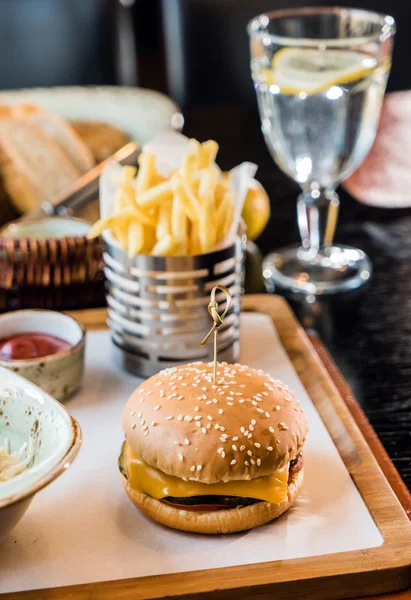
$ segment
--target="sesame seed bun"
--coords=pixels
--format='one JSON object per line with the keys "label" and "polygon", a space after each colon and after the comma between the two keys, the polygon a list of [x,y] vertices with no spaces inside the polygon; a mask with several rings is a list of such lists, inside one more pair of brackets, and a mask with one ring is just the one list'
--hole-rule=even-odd
{"label": "sesame seed bun", "polygon": [[303,481],[303,467],[298,472],[291,476],[287,489],[287,499],[277,504],[266,502],[261,502],[248,506],[226,510],[220,510],[197,512],[173,507],[132,489],[127,480],[123,478],[124,489],[132,502],[136,507],[154,520],[166,526],[183,531],[207,534],[224,534],[248,530],[264,524],[278,517],[292,506],[300,493]]}
{"label": "sesame seed bun", "polygon": [[[145,381],[133,394],[126,405],[123,416],[123,426],[127,442],[131,447],[145,462],[167,474],[186,480],[193,480],[207,484],[257,478],[269,475],[287,464],[299,454],[306,438],[307,426],[305,414],[294,394],[283,384],[260,371],[241,365],[218,364],[217,381],[213,383],[212,364],[194,363],[165,370]],[[259,513],[259,508],[247,507],[249,514]],[[264,514],[269,521],[271,512],[266,508]]]}

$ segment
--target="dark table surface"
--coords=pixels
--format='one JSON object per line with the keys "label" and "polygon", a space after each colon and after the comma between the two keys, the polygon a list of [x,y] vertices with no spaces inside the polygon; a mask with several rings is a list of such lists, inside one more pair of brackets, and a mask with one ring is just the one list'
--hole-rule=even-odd
{"label": "dark table surface", "polygon": [[[336,240],[359,247],[367,252],[374,264],[374,275],[363,291],[331,297],[313,306],[292,300],[293,307],[305,327],[315,328],[349,383],[354,393],[409,489],[411,490],[411,234],[411,210],[377,209],[362,205],[341,190],[341,208]],[[257,177],[265,187],[271,199],[272,213],[270,224],[257,242],[263,253],[298,240],[295,205],[298,189],[275,165],[265,147],[256,110],[252,107],[227,106],[223,107],[191,107],[184,110],[186,119],[185,134],[202,140],[213,138],[220,142],[219,165],[226,170],[246,159],[260,165]]]}

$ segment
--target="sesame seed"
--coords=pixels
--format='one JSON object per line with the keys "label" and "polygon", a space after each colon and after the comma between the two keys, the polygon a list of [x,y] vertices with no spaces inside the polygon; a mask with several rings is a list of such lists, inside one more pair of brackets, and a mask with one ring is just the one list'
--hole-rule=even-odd
{"label": "sesame seed", "polygon": [[182,453],[178,454],[179,461],[182,462],[183,462],[184,458],[182,454],[180,454]]}
{"label": "sesame seed", "polygon": [[238,396],[242,396],[243,395],[242,392],[236,392],[235,395]]}
{"label": "sesame seed", "polygon": [[207,391],[207,388],[205,387],[200,388],[203,390],[201,391]]}
{"label": "sesame seed", "polygon": [[217,402],[219,401],[215,398],[211,401],[215,404],[219,403]]}
{"label": "sesame seed", "polygon": [[265,416],[268,418],[270,418],[270,416],[271,416],[269,412],[265,412]]}
{"label": "sesame seed", "polygon": [[174,418],[172,417],[174,416],[170,415],[166,417],[167,420],[171,420]]}
{"label": "sesame seed", "polygon": [[245,446],[243,445],[240,446],[240,451],[244,451],[245,450]]}
{"label": "sesame seed", "polygon": [[251,422],[252,425],[255,425],[256,424],[256,420],[254,419],[252,419]]}
{"label": "sesame seed", "polygon": [[144,436],[146,436],[150,433],[149,432],[147,429],[144,433]]}
{"label": "sesame seed", "polygon": [[230,463],[230,465],[234,465],[237,464],[237,460],[235,459],[233,459]]}
{"label": "sesame seed", "polygon": [[275,408],[276,411],[279,411],[281,407],[278,405],[276,405]]}
{"label": "sesame seed", "polygon": [[196,467],[195,466],[194,464],[190,469],[191,472],[194,472]]}
{"label": "sesame seed", "polygon": [[211,423],[208,423],[206,426],[206,428],[207,430],[211,429],[212,426]]}
{"label": "sesame seed", "polygon": [[141,389],[137,392],[140,394],[144,393],[144,389]]}
{"label": "sesame seed", "polygon": [[252,434],[250,432],[247,437],[249,438],[247,439],[251,439],[252,438]]}
{"label": "sesame seed", "polygon": [[254,431],[254,426],[250,424],[249,426],[249,430],[252,431]]}
{"label": "sesame seed", "polygon": [[227,404],[227,405],[232,406],[234,405],[233,402],[228,401]]}
{"label": "sesame seed", "polygon": [[237,451],[237,447],[234,443],[232,446],[232,449],[235,451]]}
{"label": "sesame seed", "polygon": [[197,471],[201,471],[203,467],[201,466],[203,465],[198,465],[197,467]]}
{"label": "sesame seed", "polygon": [[207,417],[208,420],[212,421],[213,419],[213,417],[209,415]]}
{"label": "sesame seed", "polygon": [[261,444],[257,442],[255,442],[254,445],[256,448],[260,448],[261,446]]}
{"label": "sesame seed", "polygon": [[218,448],[217,452],[220,454],[225,450],[221,447],[219,448]]}
{"label": "sesame seed", "polygon": [[202,417],[200,415],[196,415],[194,418],[195,421],[197,421],[201,420]]}
{"label": "sesame seed", "polygon": [[153,427],[157,425],[159,424],[155,421],[153,421],[152,420],[151,425]]}
{"label": "sesame seed", "polygon": [[222,458],[225,458],[225,452],[224,450],[221,454]]}
{"label": "sesame seed", "polygon": [[264,410],[262,408],[258,407],[257,410],[257,412],[262,413],[264,413]]}
{"label": "sesame seed", "polygon": [[252,457],[253,454],[251,450],[247,450],[247,455],[251,457]]}
{"label": "sesame seed", "polygon": [[193,382],[192,387],[198,387],[198,384],[194,383]]}
{"label": "sesame seed", "polygon": [[130,427],[132,428],[130,429],[134,429],[136,426],[136,425],[134,422],[133,425],[132,423]]}
{"label": "sesame seed", "polygon": [[280,422],[279,425],[279,429],[282,430],[288,430],[288,425],[283,422]]}
{"label": "sesame seed", "polygon": [[240,427],[240,432],[243,433],[245,432],[245,428],[243,427],[244,426]]}
{"label": "sesame seed", "polygon": [[259,457],[257,460],[257,466],[260,466],[261,464],[261,460]]}
{"label": "sesame seed", "polygon": [[219,408],[221,409],[218,409],[219,414],[223,414],[224,413],[223,409]]}
{"label": "sesame seed", "polygon": [[213,403],[213,401],[211,400],[207,400],[206,404],[209,405]]}
{"label": "sesame seed", "polygon": [[185,445],[189,445],[190,444],[190,440],[189,442],[188,438],[184,438],[186,439],[184,441]]}
{"label": "sesame seed", "polygon": [[155,385],[157,386],[162,385],[162,381],[157,381]]}
{"label": "sesame seed", "polygon": [[250,464],[249,461],[244,461],[245,466],[249,467]]}
{"label": "sesame seed", "polygon": [[176,440],[173,442],[173,443],[178,446],[181,446],[182,445],[181,442],[180,442]]}
{"label": "sesame seed", "polygon": [[148,429],[148,428],[147,424],[144,424],[142,428],[143,430],[144,431]]}
{"label": "sesame seed", "polygon": [[240,384],[239,386],[240,388],[244,388],[247,386],[244,384]]}
{"label": "sesame seed", "polygon": [[247,437],[248,437],[248,432],[249,434],[248,430],[245,430],[244,432],[244,436]]}
{"label": "sesame seed", "polygon": [[251,464],[251,465],[255,465],[255,460],[253,459],[250,460]]}
{"label": "sesame seed", "polygon": [[273,447],[272,446],[268,446],[267,449],[269,452],[273,451]]}
{"label": "sesame seed", "polygon": [[191,422],[193,419],[193,417],[189,415],[188,415],[184,417],[184,421],[189,422]]}
{"label": "sesame seed", "polygon": [[148,396],[152,394],[152,391],[148,391],[147,393],[146,391],[146,396]]}
{"label": "sesame seed", "polygon": [[222,436],[220,436],[220,441],[225,442],[227,441],[227,438]]}
{"label": "sesame seed", "polygon": [[183,417],[180,413],[177,418],[178,418],[179,421],[182,421],[183,419]]}
{"label": "sesame seed", "polygon": [[155,411],[159,410],[161,407],[161,405],[156,405],[154,408]]}
{"label": "sesame seed", "polygon": [[142,417],[142,413],[140,411],[137,415],[138,418],[141,418]]}
{"label": "sesame seed", "polygon": [[131,416],[135,415],[135,411],[131,411],[130,414]]}
{"label": "sesame seed", "polygon": [[255,406],[257,406],[258,402],[257,404],[256,400],[252,400],[252,404]]}
{"label": "sesame seed", "polygon": [[200,408],[197,406],[195,406],[194,410],[197,412],[199,412]]}
{"label": "sesame seed", "polygon": [[215,428],[216,430],[220,429],[220,427],[218,423],[215,424]]}
{"label": "sesame seed", "polygon": [[275,433],[274,428],[270,426],[269,428],[269,432],[271,433]]}
{"label": "sesame seed", "polygon": [[238,441],[239,439],[239,437],[238,436],[234,436],[232,439],[232,441]]}
{"label": "sesame seed", "polygon": [[202,427],[201,430],[203,434],[206,434],[207,433],[207,429],[204,427]]}

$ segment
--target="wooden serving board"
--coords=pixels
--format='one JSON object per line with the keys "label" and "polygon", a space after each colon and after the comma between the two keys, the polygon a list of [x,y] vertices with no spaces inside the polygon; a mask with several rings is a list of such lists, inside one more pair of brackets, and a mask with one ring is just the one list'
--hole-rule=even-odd
{"label": "wooden serving board", "polygon": [[[142,600],[170,598],[226,600],[244,598],[287,600],[332,600],[377,595],[382,600],[410,600],[411,596],[407,590],[386,596],[387,592],[405,590],[411,586],[411,524],[406,512],[411,515],[411,499],[395,468],[392,464],[341,376],[316,336],[308,336],[298,323],[286,302],[280,296],[247,296],[243,300],[243,309],[267,314],[271,317],[297,373],[315,405],[338,450],[384,539],[381,546],[372,549],[210,570],[96,583],[75,586],[2,595],[2,600],[42,599],[107,600]],[[106,314],[104,309],[72,312],[88,329],[100,329],[105,326]]]}

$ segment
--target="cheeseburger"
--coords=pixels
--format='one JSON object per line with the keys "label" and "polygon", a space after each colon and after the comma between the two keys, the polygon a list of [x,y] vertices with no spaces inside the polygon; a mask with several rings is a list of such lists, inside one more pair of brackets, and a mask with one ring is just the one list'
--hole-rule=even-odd
{"label": "cheeseburger", "polygon": [[219,363],[215,383],[213,379],[213,364],[193,363],[164,370],[149,379],[136,389],[125,407],[123,418],[125,441],[120,459],[120,468],[126,493],[136,507],[158,522],[176,529],[209,534],[227,533],[250,529],[268,522],[285,512],[295,501],[301,489],[304,474],[302,451],[307,432],[306,416],[298,401],[287,386],[260,371],[238,364]]}

